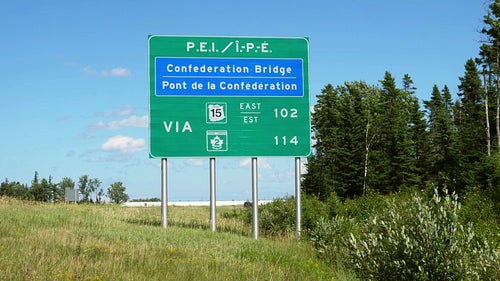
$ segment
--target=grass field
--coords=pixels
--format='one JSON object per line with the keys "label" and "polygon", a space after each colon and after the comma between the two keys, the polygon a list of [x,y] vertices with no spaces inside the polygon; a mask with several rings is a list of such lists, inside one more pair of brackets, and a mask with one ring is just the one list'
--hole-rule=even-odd
{"label": "grass field", "polygon": [[209,207],[169,207],[169,228],[160,228],[161,212],[160,207],[144,208],[130,208],[113,205],[71,205],[30,202],[0,197],[0,280],[354,280],[353,276],[348,272],[325,263],[316,257],[311,246],[292,237],[273,240],[262,238],[256,240],[252,238],[251,227],[231,217],[236,207],[219,207],[217,221],[218,232],[209,231]]}

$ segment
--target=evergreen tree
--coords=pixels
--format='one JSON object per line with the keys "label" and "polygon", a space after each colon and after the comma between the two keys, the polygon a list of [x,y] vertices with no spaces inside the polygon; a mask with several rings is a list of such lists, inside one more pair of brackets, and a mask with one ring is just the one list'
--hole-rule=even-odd
{"label": "evergreen tree", "polygon": [[483,90],[476,64],[471,58],[466,62],[464,76],[460,77],[459,94],[460,102],[455,114],[455,119],[459,122],[456,124],[458,137],[457,140],[457,159],[459,174],[457,177],[457,190],[462,192],[465,187],[474,185],[474,169],[479,165],[483,156],[486,152],[486,138],[484,120],[484,111]]}
{"label": "evergreen tree", "polygon": [[30,191],[29,187],[25,184],[21,184],[18,182],[14,183],[10,183],[12,184],[13,197],[15,197],[24,200],[32,200],[34,199],[33,196]]}
{"label": "evergreen tree", "polygon": [[38,177],[38,173],[39,172],[35,171],[34,180],[33,178],[32,184],[30,189],[30,193],[31,193],[35,201],[46,201],[47,196],[46,196],[44,188],[41,183],[39,183]]}
{"label": "evergreen tree", "polygon": [[23,184],[21,184],[18,182],[9,182],[7,178],[6,178],[4,182],[1,183],[0,188],[0,196],[6,196],[16,198],[23,200],[32,200],[33,198],[27,185]]}
{"label": "evergreen tree", "polygon": [[43,197],[41,201],[47,202],[50,201],[51,188],[50,184],[48,180],[44,178],[42,178],[41,183],[42,184],[40,184],[43,191]]}
{"label": "evergreen tree", "polygon": [[[303,193],[310,195],[312,195],[321,200],[325,200],[329,195],[330,189],[326,186],[325,167],[324,159],[317,153],[314,153],[308,158],[306,166],[307,166],[307,173],[303,175],[303,180],[301,184],[301,188]],[[317,147],[317,145],[314,146]]]}
{"label": "evergreen tree", "polygon": [[455,166],[454,131],[452,123],[451,108],[451,95],[447,86],[445,85],[441,93],[436,85],[434,85],[430,101],[424,101],[428,116],[429,140],[431,150],[429,155],[430,159],[429,171],[431,181],[437,183],[440,187],[447,186],[453,188],[455,176]]}
{"label": "evergreen tree", "polygon": [[431,161],[429,157],[430,150],[427,127],[427,123],[425,119],[425,112],[421,110],[418,98],[412,95],[415,93],[416,87],[413,86],[413,82],[409,75],[405,74],[403,81],[403,91],[404,97],[407,101],[407,105],[409,108],[409,124],[408,131],[411,144],[410,154],[413,159],[415,159],[415,172],[420,178],[421,184],[429,180],[429,173],[428,168]]}
{"label": "evergreen tree", "polygon": [[7,178],[6,177],[5,181],[0,184],[0,196],[8,196],[12,197],[12,187]]}
{"label": "evergreen tree", "polygon": [[304,193],[315,195],[321,200],[325,200],[330,194],[334,190],[332,181],[334,172],[333,169],[334,157],[335,137],[338,132],[338,127],[335,125],[338,114],[338,93],[331,84],[327,84],[318,97],[318,101],[312,114],[311,126],[316,143],[314,146],[316,153],[312,157],[308,159],[308,173],[304,176],[303,189]]}
{"label": "evergreen tree", "polygon": [[[489,73],[493,73],[493,79],[497,82],[491,84],[496,84],[490,92],[492,97],[496,100],[494,114],[495,123],[495,128],[492,139],[493,141],[496,137],[496,148],[499,155],[500,155],[500,1],[496,0],[489,5],[489,10],[483,21],[485,25],[481,32],[486,36],[485,43],[481,46],[480,55],[482,58],[482,62],[488,65],[488,69],[494,69]],[[493,82],[491,77],[489,77],[489,83]]]}
{"label": "evergreen tree", "polygon": [[378,103],[373,102],[379,94],[380,90],[363,82],[352,82],[334,88],[330,85],[326,86],[319,98],[313,114],[312,123],[314,135],[317,141],[315,146],[316,154],[308,160],[308,174],[304,176],[303,192],[317,196],[320,200],[324,200],[333,192],[343,197],[347,197],[362,194],[367,185],[368,171],[368,159],[371,152],[370,148],[377,130],[377,121],[370,115],[375,115],[376,109],[368,107]]}
{"label": "evergreen tree", "polygon": [[54,183],[52,181],[52,176],[49,176],[48,184],[49,186],[49,200],[52,202],[57,202],[64,201],[64,189],[63,189],[58,185],[60,184]]}
{"label": "evergreen tree", "polygon": [[426,129],[425,115],[420,109],[418,99],[413,96],[415,88],[409,75],[405,75],[403,82],[404,91],[395,86],[395,79],[387,72],[382,82],[382,89],[368,86],[363,82],[346,83],[336,88],[328,84],[318,97],[318,102],[312,117],[313,130],[316,140],[316,154],[309,159],[308,172],[303,181],[304,192],[314,194],[323,200],[333,192],[343,197],[347,197],[365,193],[367,186],[385,193],[399,190],[416,185],[424,179],[422,175],[429,164],[429,148]]}
{"label": "evergreen tree", "polygon": [[33,183],[39,183],[38,178],[38,173],[39,172],[35,171],[34,178],[32,182]]}
{"label": "evergreen tree", "polygon": [[[488,68],[489,73],[485,89],[485,114],[492,116],[491,121],[493,125],[491,131],[488,130],[488,123],[486,127],[487,141],[492,141],[491,149],[493,153],[496,149],[496,153],[482,160],[476,171],[477,179],[483,187],[487,188],[490,195],[497,207],[500,211],[500,181],[497,180],[500,173],[500,1],[495,0],[490,3],[488,12],[483,21],[485,25],[481,32],[486,37],[483,44],[480,49],[480,62]],[[488,97],[491,97],[494,102],[492,114],[488,114],[490,109],[488,103]],[[490,119],[486,116],[485,120],[490,122]],[[488,147],[488,153],[490,148]]]}
{"label": "evergreen tree", "polygon": [[336,150],[335,175],[333,183],[337,194],[346,197],[362,194],[363,190],[363,178],[365,150],[365,134],[367,114],[367,110],[365,102],[366,96],[370,90],[369,86],[364,83],[358,83],[345,83],[344,87],[339,87],[340,97],[340,105],[337,125],[339,129],[336,144]]}
{"label": "evergreen tree", "polygon": [[405,74],[403,78],[403,91],[408,93],[411,94],[415,93],[415,91],[417,88],[413,86],[415,84],[409,75],[410,74]]}
{"label": "evergreen tree", "polygon": [[411,135],[409,131],[411,104],[405,92],[398,89],[395,84],[395,80],[389,72],[386,72],[384,79],[380,81],[383,89],[380,104],[384,109],[384,113],[381,117],[381,126],[380,141],[377,147],[379,154],[378,161],[375,174],[379,177],[375,184],[378,189],[383,192],[388,192],[397,191],[415,185],[420,181],[420,177],[417,173],[416,162],[412,155],[411,151],[415,149],[412,143]]}

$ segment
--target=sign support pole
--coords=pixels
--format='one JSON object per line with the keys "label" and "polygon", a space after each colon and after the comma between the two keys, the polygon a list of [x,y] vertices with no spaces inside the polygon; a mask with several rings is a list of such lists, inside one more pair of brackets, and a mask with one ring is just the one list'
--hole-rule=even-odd
{"label": "sign support pole", "polygon": [[215,158],[210,158],[210,227],[212,231],[216,231],[216,179],[215,162]]}
{"label": "sign support pole", "polygon": [[301,178],[301,164],[300,157],[296,157],[295,160],[295,184],[296,204],[296,231],[298,236],[302,235],[301,234],[301,192],[300,188],[301,184],[300,182]]}
{"label": "sign support pole", "polygon": [[258,189],[257,182],[258,178],[257,169],[257,158],[253,156],[252,161],[252,198],[253,202],[252,204],[253,216],[252,227],[253,237],[254,239],[258,239],[259,234],[258,217]]}
{"label": "sign support pole", "polygon": [[167,185],[167,158],[162,158],[161,161],[161,184],[162,188],[161,195],[161,224],[163,228],[167,228],[168,224],[168,206]]}

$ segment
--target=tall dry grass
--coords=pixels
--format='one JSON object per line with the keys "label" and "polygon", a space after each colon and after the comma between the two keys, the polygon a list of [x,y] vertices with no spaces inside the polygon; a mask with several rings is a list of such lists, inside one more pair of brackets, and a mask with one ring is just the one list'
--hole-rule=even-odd
{"label": "tall dry grass", "polygon": [[231,216],[232,207],[218,208],[218,232],[209,231],[209,209],[205,207],[169,207],[169,229],[160,228],[160,208],[130,208],[113,205],[73,205],[28,202],[5,198],[0,198],[0,280],[314,280],[351,279],[349,274],[327,265],[316,257],[311,247],[292,238],[275,241],[264,239],[255,240],[251,238],[251,229]]}

